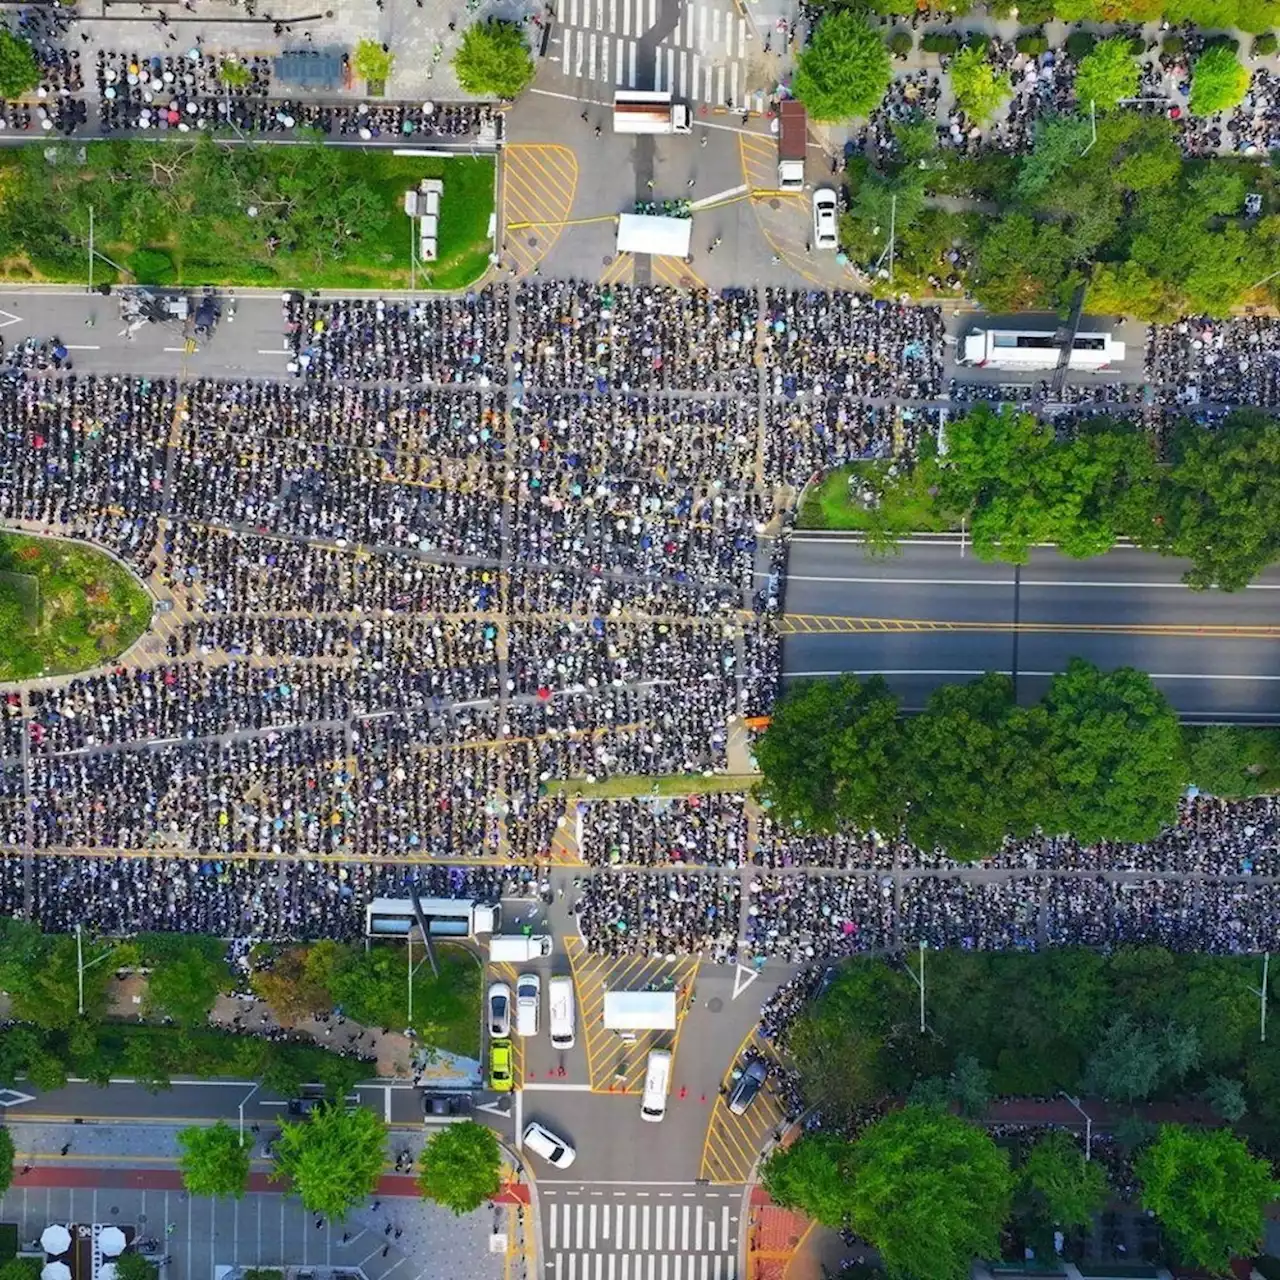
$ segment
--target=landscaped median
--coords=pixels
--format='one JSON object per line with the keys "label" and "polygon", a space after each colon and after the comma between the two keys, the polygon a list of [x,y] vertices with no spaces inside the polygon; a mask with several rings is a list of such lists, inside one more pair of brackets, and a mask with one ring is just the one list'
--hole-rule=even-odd
{"label": "landscaped median", "polygon": [[[341,148],[322,145],[235,145],[201,134],[190,142],[112,141],[6,149],[0,159],[0,277],[15,281],[85,281],[91,209],[96,250],[95,281],[164,285],[203,285],[367,289],[408,289],[415,274],[417,287],[453,291],[477,282],[489,268],[495,168],[493,156],[397,156],[388,148]],[[404,193],[426,178],[442,179],[436,262],[413,266],[410,253],[419,238],[404,211]]]}

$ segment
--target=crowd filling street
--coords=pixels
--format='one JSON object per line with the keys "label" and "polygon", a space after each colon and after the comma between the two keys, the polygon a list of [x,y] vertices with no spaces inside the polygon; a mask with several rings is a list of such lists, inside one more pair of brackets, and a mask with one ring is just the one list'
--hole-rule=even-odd
{"label": "crowd filling street", "polygon": [[[1261,949],[1276,933],[1279,804],[1188,799],[1178,825],[1147,846],[1084,848],[1059,837],[1022,842],[971,869],[877,833],[812,836],[780,828],[731,780],[713,795],[588,798],[581,785],[632,775],[738,775],[751,767],[744,719],[769,712],[781,672],[776,629],[794,494],[815,470],[857,457],[910,455],[947,413],[951,359],[940,312],[846,294],[536,283],[417,303],[286,296],[281,311],[290,371],[280,380],[80,375],[58,341],[15,349],[0,381],[0,514],[9,525],[89,539],[130,565],[158,599],[154,632],[110,668],[0,690],[0,907],[62,930],[75,921],[113,933],[166,928],[248,937],[358,937],[371,898],[401,895],[411,877],[429,894],[487,900],[564,892],[592,952],[795,962],[917,944],[1004,948],[1146,939],[1204,952]],[[1276,403],[1280,321],[1254,317],[1153,328],[1147,348],[1150,409],[1186,401]],[[552,872],[569,847],[583,865]]]}

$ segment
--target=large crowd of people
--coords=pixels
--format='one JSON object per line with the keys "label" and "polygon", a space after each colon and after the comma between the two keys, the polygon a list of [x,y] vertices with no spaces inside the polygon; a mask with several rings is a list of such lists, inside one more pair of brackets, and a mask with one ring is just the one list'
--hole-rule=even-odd
{"label": "large crowd of people", "polygon": [[[1270,901],[1280,869],[1275,802],[1188,800],[1178,825],[1147,846],[1086,849],[1059,837],[1018,843],[973,872],[885,833],[804,835],[774,822],[742,793],[593,799],[590,784],[626,775],[711,777],[744,768],[731,742],[743,718],[769,712],[779,683],[780,647],[770,622],[784,582],[788,497],[817,470],[851,458],[908,455],[937,432],[946,401],[941,314],[846,294],[770,290],[763,294],[539,282],[420,303],[286,296],[281,313],[296,377],[278,383],[204,377],[185,381],[14,366],[0,382],[0,518],[101,543],[132,567],[171,612],[156,636],[119,666],[1,691],[0,738],[0,895],[52,926],[65,919],[80,878],[95,926],[310,935],[359,932],[364,903],[420,865],[466,896],[529,891],[543,865],[577,854],[586,866],[573,902],[586,946],[605,954],[690,954],[795,961],[915,944],[1013,948],[1143,938],[1225,952],[1263,944],[1276,921]],[[1191,378],[1205,401],[1277,402],[1275,321],[1244,317],[1154,329],[1146,359],[1157,396]]]}

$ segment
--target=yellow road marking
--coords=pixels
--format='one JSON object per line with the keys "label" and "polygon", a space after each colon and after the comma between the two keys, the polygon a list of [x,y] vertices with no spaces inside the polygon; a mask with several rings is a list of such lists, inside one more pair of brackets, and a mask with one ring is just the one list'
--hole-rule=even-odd
{"label": "yellow road marking", "polygon": [[788,614],[774,620],[774,628],[780,634],[811,634],[953,632],[1009,632],[1091,634],[1114,634],[1195,638],[1280,639],[1280,624],[1206,624],[1184,623],[1157,624],[1043,623],[1010,620],[968,621]]}
{"label": "yellow road marking", "polygon": [[523,1038],[515,1034],[515,990],[518,976],[514,965],[503,963],[490,963],[488,967],[493,975],[486,979],[484,996],[485,1004],[486,1036],[488,1015],[487,1000],[487,988],[489,982],[499,980],[506,982],[511,990],[511,1005],[509,1012],[512,1033],[509,1038],[512,1048],[512,1073],[515,1089],[523,1089],[525,1081],[525,1058]]}
{"label": "yellow road marking", "polygon": [[753,1050],[770,1063],[771,1073],[782,1070],[782,1060],[773,1044],[759,1036],[757,1027],[753,1027],[737,1048],[726,1071],[709,1120],[701,1158],[700,1177],[717,1184],[732,1185],[746,1181],[769,1133],[783,1124],[785,1120],[783,1108],[767,1082],[748,1111],[743,1116],[735,1116],[728,1110],[727,1097],[731,1085],[733,1069],[748,1050]]}
{"label": "yellow road marking", "polygon": [[[514,259],[519,275],[531,271],[546,255],[558,239],[572,206],[578,182],[577,156],[568,148],[553,144],[512,144],[503,152],[503,252]],[[531,245],[515,236],[507,237],[507,231],[538,230],[537,244]]]}

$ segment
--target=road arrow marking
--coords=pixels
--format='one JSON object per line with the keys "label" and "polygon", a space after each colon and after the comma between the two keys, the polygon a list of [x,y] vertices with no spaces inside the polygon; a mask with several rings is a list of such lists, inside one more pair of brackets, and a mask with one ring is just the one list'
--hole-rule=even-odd
{"label": "road arrow marking", "polygon": [[8,1108],[36,1100],[34,1096],[8,1088],[0,1089],[0,1107]]}
{"label": "road arrow marking", "polygon": [[494,1102],[492,1103],[480,1104],[475,1109],[479,1111],[490,1113],[505,1119],[510,1117],[511,1113],[511,1108],[509,1104],[505,1109],[500,1102]]}
{"label": "road arrow marking", "polygon": [[6,327],[13,324],[22,322],[22,318],[5,310],[0,309],[0,317],[4,317],[0,322],[0,328]]}
{"label": "road arrow marking", "polygon": [[758,970],[737,964],[735,973],[733,989],[731,999],[736,1000],[760,975]]}

